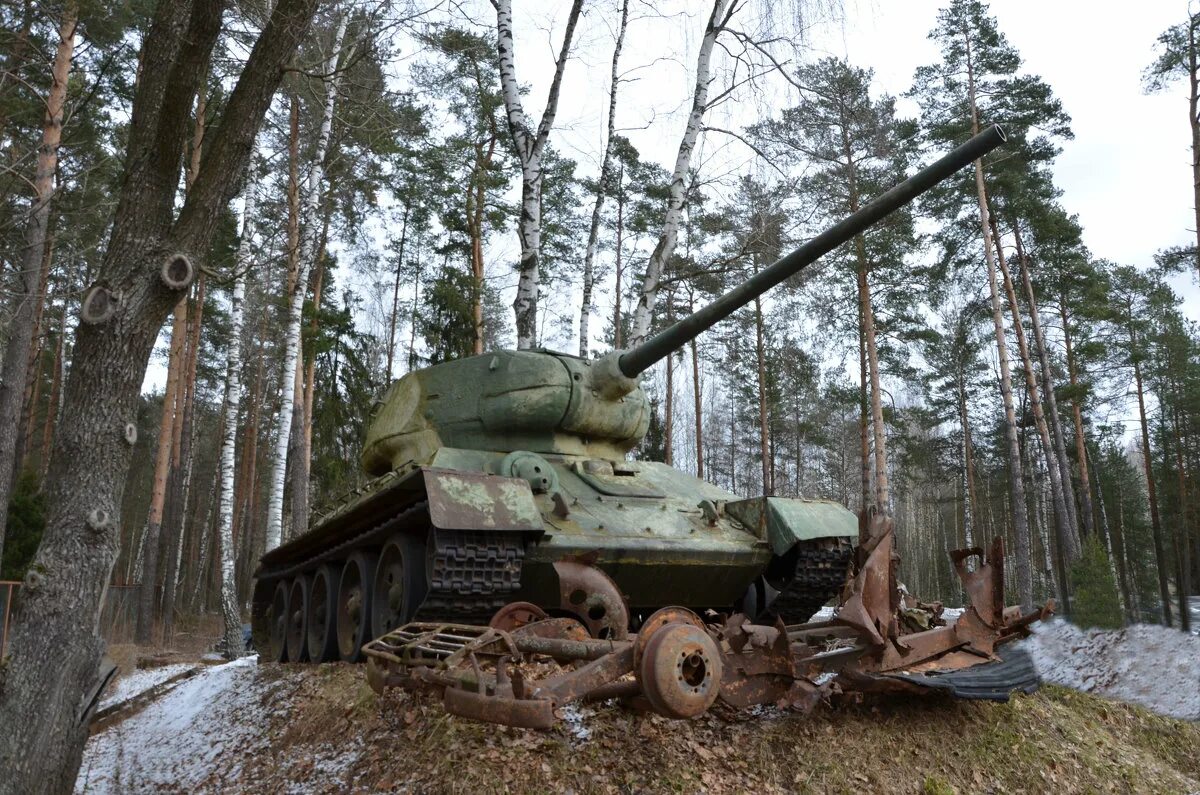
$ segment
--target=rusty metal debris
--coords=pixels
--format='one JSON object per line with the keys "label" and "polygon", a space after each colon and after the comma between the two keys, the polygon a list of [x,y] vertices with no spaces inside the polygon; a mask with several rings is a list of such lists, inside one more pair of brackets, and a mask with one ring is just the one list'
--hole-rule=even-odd
{"label": "rusty metal debris", "polygon": [[[555,709],[575,701],[619,698],[673,719],[695,718],[719,701],[732,708],[774,704],[806,710],[836,692],[930,692],[947,689],[931,677],[997,660],[996,647],[1028,633],[1028,625],[1051,615],[1054,602],[1028,613],[1004,605],[1003,541],[996,539],[986,555],[980,547],[953,551],[950,556],[971,603],[955,621],[943,620],[941,604],[920,602],[903,593],[895,580],[898,562],[891,519],[865,516],[852,570],[833,618],[790,626],[754,624],[746,615],[701,617],[682,607],[665,607],[642,621],[636,635],[628,632],[628,610],[615,584],[600,570],[575,559],[556,564],[562,600],[556,618],[532,603],[515,603],[500,609],[488,627],[415,621],[366,644],[368,682],[379,693],[390,687],[440,691],[447,712],[466,718],[528,728],[550,728],[556,721]],[[975,557],[979,562],[972,571],[966,563]],[[1006,689],[988,691],[1006,696]]]}

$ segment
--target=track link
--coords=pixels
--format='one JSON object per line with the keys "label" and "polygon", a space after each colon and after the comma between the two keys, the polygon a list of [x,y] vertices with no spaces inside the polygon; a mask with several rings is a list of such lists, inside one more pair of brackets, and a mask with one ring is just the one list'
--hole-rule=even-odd
{"label": "track link", "polygon": [[429,592],[417,614],[422,620],[450,620],[461,623],[486,623],[497,610],[509,602],[520,586],[520,575],[525,552],[523,539],[517,534],[438,530],[431,536],[433,547],[430,551]]}
{"label": "track link", "polygon": [[825,538],[801,543],[794,576],[767,608],[764,615],[772,621],[782,617],[785,624],[803,623],[840,592],[845,582],[853,550],[851,539]]}

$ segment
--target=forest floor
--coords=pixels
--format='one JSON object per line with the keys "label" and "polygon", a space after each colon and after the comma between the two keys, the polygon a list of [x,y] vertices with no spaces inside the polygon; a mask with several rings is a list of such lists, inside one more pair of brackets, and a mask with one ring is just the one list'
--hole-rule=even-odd
{"label": "forest floor", "polygon": [[[560,728],[545,733],[485,725],[447,716],[435,699],[393,692],[380,699],[366,686],[361,665],[259,665],[251,658],[202,669],[136,714],[92,737],[76,787],[77,792],[211,791],[600,792],[839,792],[920,793],[1042,791],[1200,793],[1200,724],[1154,714],[1145,708],[1054,685],[1003,704],[955,701],[944,697],[879,697],[856,704],[822,705],[807,716],[771,708],[749,713],[713,712],[696,721],[676,722],[607,705],[567,710]],[[1126,698],[1151,689],[1146,680],[1123,673],[1098,675],[1104,657],[1126,652],[1125,668],[1162,669],[1156,654],[1178,654],[1180,647],[1163,645],[1165,636],[1150,638],[1147,654],[1134,654],[1134,644],[1147,645],[1142,628],[1095,636],[1055,622],[1038,641],[1041,665],[1076,661],[1058,680],[1103,693],[1132,680]],[[1200,654],[1193,653],[1174,674],[1200,684]],[[1081,657],[1099,659],[1087,668]]]}

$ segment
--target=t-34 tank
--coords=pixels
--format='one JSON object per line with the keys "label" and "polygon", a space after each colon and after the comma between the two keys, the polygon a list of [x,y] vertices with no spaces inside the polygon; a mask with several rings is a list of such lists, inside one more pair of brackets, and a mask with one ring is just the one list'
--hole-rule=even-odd
{"label": "t-34 tank", "polygon": [[637,379],[646,369],[739,308],[1003,142],[1004,133],[993,126],[702,309],[629,350],[616,351],[593,361],[545,350],[498,351],[413,371],[392,384],[372,420],[365,443],[362,466],[372,480],[331,509],[313,517],[312,530],[263,555],[256,577],[252,612],[256,643],[266,659],[299,661],[358,660],[365,642],[415,618],[484,623],[515,599],[529,603],[497,618],[515,623],[544,610],[574,614],[595,636],[622,635],[645,614],[667,605],[763,613],[802,622],[838,592],[859,527],[856,516],[836,502],[770,497],[743,498],[665,464],[627,459],[647,431],[650,407]]}

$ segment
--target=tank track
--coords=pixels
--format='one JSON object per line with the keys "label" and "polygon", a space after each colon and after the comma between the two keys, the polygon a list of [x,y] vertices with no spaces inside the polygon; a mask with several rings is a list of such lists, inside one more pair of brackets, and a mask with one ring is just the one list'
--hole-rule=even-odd
{"label": "tank track", "polygon": [[520,586],[520,577],[525,551],[522,539],[512,534],[441,530],[433,532],[428,581],[429,591],[416,616],[423,620],[447,620],[459,623],[487,623],[499,608],[508,603]]}
{"label": "tank track", "polygon": [[772,621],[781,618],[785,624],[805,623],[823,606],[840,592],[845,582],[853,550],[851,539],[834,538],[820,540],[803,544],[798,556],[794,576],[768,607],[764,614]]}

